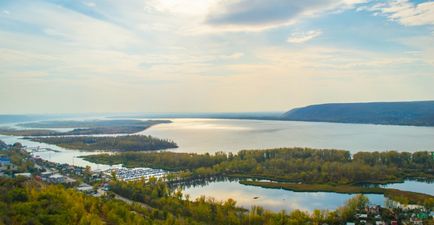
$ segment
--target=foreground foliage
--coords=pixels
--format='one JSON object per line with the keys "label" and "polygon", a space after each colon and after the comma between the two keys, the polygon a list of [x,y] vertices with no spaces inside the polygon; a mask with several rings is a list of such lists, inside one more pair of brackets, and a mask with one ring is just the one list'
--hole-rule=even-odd
{"label": "foreground foliage", "polygon": [[48,225],[77,224],[133,224],[160,224],[189,225],[218,225],[222,224],[231,225],[253,225],[266,224],[270,225],[309,224],[339,224],[353,217],[357,210],[365,207],[368,202],[367,198],[361,195],[349,200],[346,205],[334,211],[325,211],[315,210],[312,214],[298,210],[288,213],[284,212],[276,213],[265,210],[260,207],[255,207],[249,211],[236,207],[236,202],[230,199],[224,202],[220,202],[202,197],[194,201],[185,200],[180,191],[170,192],[165,183],[152,179],[147,183],[141,181],[128,183],[115,181],[111,184],[115,193],[142,203],[148,204],[149,208],[135,203],[130,204],[107,197],[99,198],[88,196],[71,189],[66,189],[62,186],[45,185],[36,181],[20,178],[12,179],[0,178],[0,224],[16,225],[21,224],[41,224]]}
{"label": "foreground foliage", "polygon": [[51,225],[74,224],[90,224],[94,225],[105,224],[151,224],[151,218],[147,219],[141,216],[140,213],[145,215],[150,214],[143,209],[130,206],[120,201],[108,200],[87,196],[70,189],[66,189],[62,186],[58,186],[46,185],[32,181],[25,180],[24,178],[8,179],[0,178],[0,224],[10,225],[21,224],[38,224]]}

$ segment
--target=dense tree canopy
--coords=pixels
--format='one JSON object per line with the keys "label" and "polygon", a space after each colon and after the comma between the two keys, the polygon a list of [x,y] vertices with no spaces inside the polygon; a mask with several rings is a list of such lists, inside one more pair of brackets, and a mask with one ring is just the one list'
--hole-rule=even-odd
{"label": "dense tree canopy", "polygon": [[[32,128],[39,128],[37,129],[16,129],[0,127],[0,134],[16,136],[57,136],[80,135],[115,134],[133,134],[144,130],[154,125],[164,123],[169,123],[172,121],[166,120],[149,120],[145,121],[141,120],[86,120],[82,121],[49,121],[19,124],[21,126]],[[73,128],[73,130],[64,132],[48,129],[40,129],[42,128]]]}
{"label": "dense tree canopy", "polygon": [[115,224],[132,225],[138,224],[175,225],[260,225],[265,224],[269,225],[328,224],[339,224],[353,217],[357,209],[364,207],[367,203],[366,197],[360,195],[348,201],[348,203],[334,212],[316,210],[310,213],[297,210],[289,213],[283,212],[276,213],[268,211],[260,207],[254,207],[249,211],[237,207],[235,201],[230,199],[224,202],[220,202],[202,197],[194,201],[186,200],[180,191],[169,192],[165,183],[152,179],[147,183],[142,181],[136,182],[115,182],[111,184],[115,193],[128,198],[148,205],[130,204],[109,197],[99,198],[82,194],[72,189],[66,189],[62,186],[46,185],[33,180],[0,178],[0,224],[10,225],[31,224],[57,225],[70,224],[90,225],[107,224],[117,225]]}
{"label": "dense tree canopy", "polygon": [[213,155],[205,154],[192,154],[167,152],[159,153],[133,153],[105,154],[85,156],[85,159],[94,162],[108,164],[122,164],[128,167],[143,167],[162,168],[167,170],[188,172],[189,176],[202,177],[217,175],[226,175],[268,179],[286,181],[312,183],[347,184],[366,183],[381,183],[401,180],[407,178],[419,178],[434,179],[434,161],[429,152],[401,153],[392,151],[388,152],[363,152],[357,153],[352,157],[348,151],[338,150],[318,150],[302,148],[280,148],[282,149],[258,150],[246,150],[234,155],[220,152]]}
{"label": "dense tree canopy", "polygon": [[72,149],[84,150],[89,151],[99,150],[110,151],[142,151],[159,150],[171,148],[175,148],[178,146],[173,141],[156,138],[151,136],[137,135],[129,135],[127,136],[105,136],[101,137],[91,136],[63,136],[55,137],[33,138],[30,140],[34,141],[57,145],[65,148]]}

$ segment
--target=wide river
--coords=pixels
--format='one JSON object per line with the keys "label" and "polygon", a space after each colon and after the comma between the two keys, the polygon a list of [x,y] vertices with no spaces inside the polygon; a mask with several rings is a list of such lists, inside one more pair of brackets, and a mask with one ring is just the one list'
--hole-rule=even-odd
{"label": "wide river", "polygon": [[381,151],[390,150],[407,151],[434,150],[434,127],[397,126],[381,125],[349,124],[310,122],[280,121],[223,119],[171,119],[174,123],[157,125],[140,133],[162,138],[171,139],[178,144],[179,148],[172,150],[178,152],[195,152],[200,153],[221,151],[230,152],[236,152],[243,149],[261,149],[281,147],[299,147],[328,148],[349,150],[353,152],[362,151]]}
{"label": "wide river", "polygon": [[[177,152],[213,153],[217,151],[234,152],[244,149],[261,149],[281,147],[303,147],[344,149],[352,152],[363,151],[379,151],[392,150],[405,151],[434,150],[434,128],[430,127],[395,126],[306,122],[221,119],[170,119],[174,123],[157,125],[137,134],[147,135],[174,140],[180,148],[170,150]],[[298,209],[311,210],[316,208],[321,209],[334,209],[342,204],[354,195],[322,192],[295,192],[278,189],[271,189],[242,185],[235,181],[218,181],[199,186],[193,186],[185,188],[185,194],[189,194],[193,198],[203,195],[221,200],[232,198],[236,200],[239,206],[249,208],[253,205],[259,205],[274,211]],[[65,149],[52,145],[44,144],[9,136],[0,135],[0,139],[9,144],[20,142],[29,147],[37,148],[37,147],[53,149],[57,152],[41,150],[33,154],[51,161],[84,166],[88,165],[95,169],[106,169],[110,166],[90,163],[79,158],[77,156],[96,153],[83,152]],[[433,195],[434,184],[412,181],[406,181],[405,183],[388,185],[388,187],[425,193]],[[385,199],[383,195],[368,195],[372,203],[382,205]]]}

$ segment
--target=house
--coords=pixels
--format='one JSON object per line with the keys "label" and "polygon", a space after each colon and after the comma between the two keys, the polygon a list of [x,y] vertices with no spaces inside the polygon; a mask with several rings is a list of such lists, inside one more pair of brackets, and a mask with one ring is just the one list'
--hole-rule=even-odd
{"label": "house", "polygon": [[0,170],[11,170],[12,165],[13,165],[8,157],[2,156],[0,158]]}
{"label": "house", "polygon": [[102,190],[107,191],[111,190],[110,189],[110,185],[108,183],[104,183],[102,186]]}
{"label": "house", "polygon": [[7,156],[0,156],[0,176],[3,176],[7,174],[11,175],[11,171],[13,171],[17,170],[17,169],[16,165],[13,164]]}
{"label": "house", "polygon": [[94,188],[88,184],[84,183],[83,183],[79,185],[76,189],[81,192],[85,193],[90,194],[94,192]]}
{"label": "house", "polygon": [[360,214],[359,218],[362,219],[367,219],[368,217],[368,215],[366,214]]}
{"label": "house", "polygon": [[52,174],[54,175],[49,176],[47,180],[48,182],[55,183],[65,183],[65,179],[63,175],[59,174]]}
{"label": "house", "polygon": [[41,173],[41,177],[43,181],[47,181],[52,174],[53,176],[53,172],[49,171],[45,171],[47,172],[43,172]]}
{"label": "house", "polygon": [[31,178],[32,174],[31,176],[31,173],[15,173],[17,174],[13,174],[17,177],[21,176],[24,177]]}

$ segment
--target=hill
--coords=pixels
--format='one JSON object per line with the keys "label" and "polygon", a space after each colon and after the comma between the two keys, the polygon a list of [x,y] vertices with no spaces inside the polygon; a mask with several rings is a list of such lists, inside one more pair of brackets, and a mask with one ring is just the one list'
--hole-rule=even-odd
{"label": "hill", "polygon": [[285,120],[306,121],[328,122],[349,123],[377,124],[394,125],[434,126],[434,101],[415,101],[411,102],[382,102],[360,103],[337,103],[314,105],[293,109],[283,114],[280,118]]}

